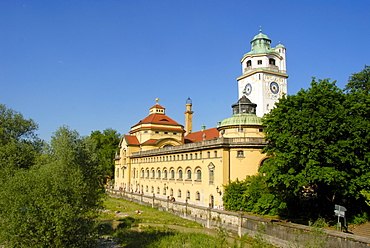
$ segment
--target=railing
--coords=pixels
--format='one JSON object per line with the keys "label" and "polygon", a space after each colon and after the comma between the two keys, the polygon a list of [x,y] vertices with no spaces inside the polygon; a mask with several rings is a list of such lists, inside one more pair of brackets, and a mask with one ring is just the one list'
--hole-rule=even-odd
{"label": "railing", "polygon": [[264,138],[254,137],[247,137],[229,138],[225,138],[221,137],[223,138],[218,138],[210,140],[206,140],[198,142],[175,146],[166,147],[158,149],[143,151],[132,153],[131,158],[146,156],[150,156],[159,154],[180,152],[198,149],[201,148],[205,148],[225,146],[242,145],[266,145]]}
{"label": "railing", "polygon": [[265,70],[273,71],[281,73],[286,73],[286,70],[279,70],[279,67],[275,65],[271,65],[267,67],[259,67],[253,68],[250,66],[245,68],[244,70],[244,74],[248,73],[252,71]]}

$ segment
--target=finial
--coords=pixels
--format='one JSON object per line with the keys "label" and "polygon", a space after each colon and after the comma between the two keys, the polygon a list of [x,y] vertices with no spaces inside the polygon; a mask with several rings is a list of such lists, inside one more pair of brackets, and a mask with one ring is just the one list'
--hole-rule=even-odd
{"label": "finial", "polygon": [[157,98],[155,100],[157,105],[159,101],[161,99]]}
{"label": "finial", "polygon": [[259,32],[262,33],[262,26],[260,26]]}

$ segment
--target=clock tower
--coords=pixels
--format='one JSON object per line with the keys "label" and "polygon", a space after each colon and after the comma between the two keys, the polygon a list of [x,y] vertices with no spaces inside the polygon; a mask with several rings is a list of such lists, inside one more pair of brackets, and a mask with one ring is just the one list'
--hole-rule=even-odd
{"label": "clock tower", "polygon": [[282,44],[278,44],[275,48],[271,48],[271,40],[260,29],[260,33],[255,36],[251,42],[251,51],[245,54],[241,60],[242,68],[242,76],[237,78],[238,84],[238,92],[239,100],[244,94],[252,102],[257,104],[256,115],[261,117],[272,109],[279,98],[281,98],[283,94],[287,94],[287,82],[288,74],[286,74],[286,49]]}

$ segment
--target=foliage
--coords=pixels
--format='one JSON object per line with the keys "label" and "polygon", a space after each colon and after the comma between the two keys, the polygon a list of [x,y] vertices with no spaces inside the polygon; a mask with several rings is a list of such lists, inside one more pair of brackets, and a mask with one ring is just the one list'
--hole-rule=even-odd
{"label": "foliage", "polygon": [[118,150],[118,146],[121,135],[115,130],[109,128],[102,131],[103,132],[97,131],[93,131],[90,136],[94,142],[96,146],[96,150],[98,157],[98,167],[101,175],[105,177],[113,177],[114,173],[114,159],[115,155]]}
{"label": "foliage", "polygon": [[310,88],[306,90],[302,89],[295,95],[283,97],[272,111],[264,117],[263,121],[266,126],[266,137],[267,145],[264,152],[270,157],[259,170],[266,175],[266,181],[271,191],[281,203],[287,204],[291,214],[297,213],[297,209],[313,215],[319,214],[332,213],[334,204],[351,204],[359,198],[361,189],[369,189],[370,169],[368,165],[370,161],[369,145],[370,139],[369,100],[364,91],[357,90],[358,86],[355,90],[351,90],[354,84],[350,81],[347,95],[328,79],[317,81],[313,79]]}
{"label": "foliage", "polygon": [[365,198],[366,204],[370,206],[370,192],[363,190],[362,189],[361,193]]}
{"label": "foliage", "polygon": [[22,114],[11,109],[0,103],[0,175],[2,179],[14,173],[14,171],[20,168],[28,168],[32,166],[40,153],[40,150],[42,146],[42,142],[37,137],[35,132],[39,126],[31,119],[25,119]]}
{"label": "foliage", "polygon": [[94,219],[97,215],[97,209],[101,208],[100,200],[103,192],[99,185],[96,175],[94,154],[92,149],[93,145],[89,140],[81,138],[76,131],[71,131],[65,126],[54,132],[49,149],[43,156],[44,163],[33,167],[28,170],[18,170],[14,175],[1,184],[2,190],[0,194],[0,241],[7,247],[91,247],[94,240],[95,223]]}
{"label": "foliage", "polygon": [[237,211],[242,210],[245,205],[245,200],[243,194],[247,189],[249,184],[248,180],[239,181],[239,179],[235,180],[237,181],[233,181],[228,184],[229,185],[224,185],[224,190],[225,192],[223,198],[224,205],[226,209],[231,210]]}
{"label": "foliage", "polygon": [[256,213],[264,215],[274,215],[278,214],[278,210],[285,207],[276,198],[270,191],[266,183],[265,178],[262,174],[258,174],[253,176],[248,176],[242,181],[237,180],[225,186],[225,193],[223,198],[226,209],[236,211],[241,210],[249,212]]}
{"label": "foliage", "polygon": [[363,224],[369,221],[369,217],[367,213],[368,212],[362,212],[364,213],[360,213],[356,215],[355,215],[348,219],[348,223],[350,224],[359,225]]}

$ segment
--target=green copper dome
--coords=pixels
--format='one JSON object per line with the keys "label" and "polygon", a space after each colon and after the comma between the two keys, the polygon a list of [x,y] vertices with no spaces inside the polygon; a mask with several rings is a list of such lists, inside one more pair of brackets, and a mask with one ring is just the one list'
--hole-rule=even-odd
{"label": "green copper dome", "polygon": [[254,114],[236,114],[231,117],[223,120],[220,125],[219,127],[233,126],[244,125],[262,125],[262,122],[260,117],[258,117]]}
{"label": "green copper dome", "polygon": [[237,103],[232,105],[233,112],[233,116],[229,118],[225,119],[219,124],[219,128],[226,127],[226,126],[245,125],[262,125],[262,123],[261,118],[256,116],[256,108],[257,104],[252,103],[244,94],[238,101]]}
{"label": "green copper dome", "polygon": [[260,33],[256,35],[250,43],[251,43],[251,51],[247,53],[242,57],[244,57],[247,55],[257,54],[272,53],[276,53],[276,51],[270,47],[271,43],[271,39],[266,35],[262,33],[262,30],[260,30]]}
{"label": "green copper dome", "polygon": [[271,43],[271,41],[268,36],[262,33],[262,30],[260,30],[260,33],[255,36],[254,37],[252,41],[251,42],[251,43],[256,40],[261,39],[265,39],[270,41]]}

